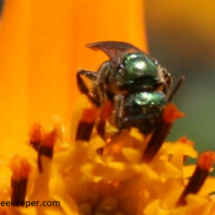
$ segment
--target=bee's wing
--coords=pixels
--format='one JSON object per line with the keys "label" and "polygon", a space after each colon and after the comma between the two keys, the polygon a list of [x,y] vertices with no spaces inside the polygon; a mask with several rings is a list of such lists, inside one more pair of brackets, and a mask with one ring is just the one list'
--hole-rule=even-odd
{"label": "bee's wing", "polygon": [[111,60],[112,62],[117,63],[118,63],[118,60],[121,53],[126,52],[131,50],[135,51],[142,52],[139,48],[136,47],[131,44],[125,42],[109,41],[102,41],[104,42],[99,42],[88,44],[87,45],[88,48],[90,48],[94,50],[100,50],[104,52]]}

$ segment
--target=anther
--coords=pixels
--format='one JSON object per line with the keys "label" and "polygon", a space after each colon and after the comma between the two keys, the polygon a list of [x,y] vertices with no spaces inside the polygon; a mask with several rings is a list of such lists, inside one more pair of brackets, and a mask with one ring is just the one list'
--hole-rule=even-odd
{"label": "anther", "polygon": [[185,188],[179,199],[176,204],[178,206],[182,206],[186,204],[186,203],[185,199],[187,195],[192,194],[196,194],[200,190],[204,183],[209,173],[210,169],[215,161],[215,153],[211,151],[206,151],[201,154],[198,160],[198,162],[195,170],[193,174]]}
{"label": "anther", "polygon": [[93,128],[94,127],[97,116],[97,110],[94,108],[90,108],[88,109],[84,109],[82,115],[82,117],[78,125],[76,136],[76,140],[89,141]]}
{"label": "anther", "polygon": [[44,134],[44,131],[42,125],[39,123],[34,123],[30,129],[29,134],[30,140],[29,140],[31,145],[32,145],[35,150],[38,151],[39,148]]}
{"label": "anther", "polygon": [[43,138],[42,143],[39,148],[38,151],[38,168],[41,173],[43,172],[43,168],[41,158],[42,154],[43,155],[51,159],[52,159],[53,155],[53,151],[54,145],[56,141],[57,137],[57,133],[55,129],[51,131],[52,132],[45,133]]}
{"label": "anther", "polygon": [[154,157],[157,153],[161,147],[166,138],[170,131],[172,127],[174,121],[179,118],[184,117],[184,113],[178,111],[175,105],[168,103],[164,110],[162,117],[158,123],[158,124],[153,132],[152,136],[150,139],[144,152],[143,159],[144,162],[150,162]]}
{"label": "anther", "polygon": [[16,203],[18,202],[22,203],[21,202],[25,200],[27,185],[28,181],[28,177],[31,170],[31,166],[28,161],[27,158],[16,156],[14,156],[11,158],[10,165],[12,172],[11,185],[12,191],[11,198],[13,202],[15,202],[15,206],[19,206]]}

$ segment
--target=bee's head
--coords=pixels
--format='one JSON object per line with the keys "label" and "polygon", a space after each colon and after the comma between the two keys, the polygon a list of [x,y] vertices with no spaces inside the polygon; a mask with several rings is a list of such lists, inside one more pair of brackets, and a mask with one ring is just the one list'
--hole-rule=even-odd
{"label": "bee's head", "polygon": [[159,81],[159,77],[158,66],[157,62],[151,59],[142,52],[127,52],[129,53],[124,53],[121,57],[117,66],[115,70],[117,76],[120,77],[122,84],[126,84],[139,83],[139,80],[144,86],[144,81],[147,85],[147,83],[154,85],[153,84],[158,82]]}

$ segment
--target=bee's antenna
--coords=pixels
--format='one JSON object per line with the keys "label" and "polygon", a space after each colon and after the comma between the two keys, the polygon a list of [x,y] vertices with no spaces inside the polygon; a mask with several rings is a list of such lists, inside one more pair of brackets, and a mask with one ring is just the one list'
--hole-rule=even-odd
{"label": "bee's antenna", "polygon": [[181,76],[178,81],[176,85],[172,91],[167,101],[170,102],[171,102],[177,92],[183,83],[185,79],[185,76]]}

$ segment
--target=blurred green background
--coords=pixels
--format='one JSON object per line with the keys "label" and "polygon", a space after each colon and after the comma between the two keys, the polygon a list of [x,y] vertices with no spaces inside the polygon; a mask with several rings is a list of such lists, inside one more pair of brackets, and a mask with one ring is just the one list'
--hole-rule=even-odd
{"label": "blurred green background", "polygon": [[186,117],[176,122],[168,139],[175,140],[184,135],[195,142],[196,148],[200,151],[211,149],[215,150],[215,59],[215,1],[210,0],[204,1],[170,0],[145,0],[146,29],[148,40],[150,55],[156,58],[162,66],[167,68],[174,78],[174,84],[181,75],[186,75],[186,80],[174,100],[180,110],[186,113]]}

